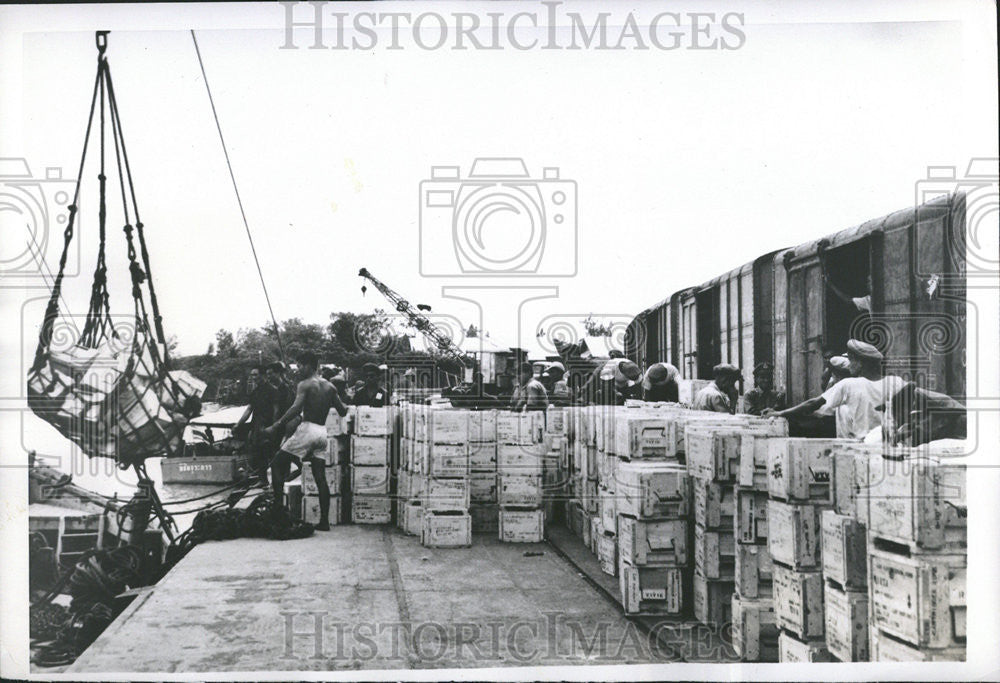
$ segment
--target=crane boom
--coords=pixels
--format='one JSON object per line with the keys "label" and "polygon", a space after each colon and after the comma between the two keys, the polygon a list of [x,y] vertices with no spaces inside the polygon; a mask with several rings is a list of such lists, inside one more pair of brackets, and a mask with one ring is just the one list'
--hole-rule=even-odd
{"label": "crane boom", "polygon": [[459,363],[464,367],[470,369],[475,369],[475,361],[455,345],[451,338],[443,332],[430,320],[416,309],[398,293],[374,276],[365,268],[360,268],[359,276],[366,279],[388,299],[394,306],[396,311],[406,317],[407,323],[418,331],[431,342],[434,348],[442,355]]}

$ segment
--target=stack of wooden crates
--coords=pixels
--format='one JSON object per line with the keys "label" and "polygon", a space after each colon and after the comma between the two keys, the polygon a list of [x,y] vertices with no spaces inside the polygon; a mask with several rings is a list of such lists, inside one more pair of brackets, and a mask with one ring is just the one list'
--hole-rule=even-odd
{"label": "stack of wooden crates", "polygon": [[391,522],[390,472],[392,455],[392,445],[395,422],[394,409],[387,407],[376,407],[358,406],[351,408],[353,428],[350,443],[350,475],[351,521],[357,524],[385,524]]}
{"label": "stack of wooden crates", "polygon": [[544,538],[543,480],[545,456],[547,452],[544,435],[545,431],[545,413],[540,411],[516,413],[508,411],[500,411],[497,415],[497,485],[499,508],[498,526],[500,540],[504,542],[541,542]]}
{"label": "stack of wooden crates", "polygon": [[496,533],[503,542],[541,542],[544,538],[545,517],[542,474],[548,474],[556,490],[562,490],[558,483],[564,476],[559,463],[565,461],[565,416],[560,412],[552,424],[561,426],[562,434],[546,435],[546,414],[541,412],[515,413],[504,410],[475,410],[455,409],[444,403],[418,404],[403,403],[400,408],[401,420],[400,456],[397,477],[397,524],[406,532],[421,537],[423,543],[431,547],[456,547],[470,545],[472,532]]}
{"label": "stack of wooden crates", "polygon": [[873,454],[858,471],[863,473],[864,484],[858,497],[859,514],[867,528],[868,607],[871,658],[876,661],[964,661],[966,646],[966,611],[967,533],[966,472],[964,466],[952,464],[964,449],[918,447],[902,453]]}
{"label": "stack of wooden crates", "polygon": [[738,652],[751,661],[759,661],[762,636],[766,646],[770,604],[766,602],[749,602],[765,596],[767,575],[745,578],[745,586],[737,591],[737,563],[742,560],[740,570],[749,574],[748,560],[756,561],[762,536],[759,503],[762,496],[757,490],[763,487],[762,462],[769,440],[787,435],[787,422],[777,419],[765,420],[743,416],[731,416],[702,413],[690,416],[685,422],[686,460],[694,491],[694,547],[693,602],[695,619],[720,632],[730,622],[734,622],[734,644]]}

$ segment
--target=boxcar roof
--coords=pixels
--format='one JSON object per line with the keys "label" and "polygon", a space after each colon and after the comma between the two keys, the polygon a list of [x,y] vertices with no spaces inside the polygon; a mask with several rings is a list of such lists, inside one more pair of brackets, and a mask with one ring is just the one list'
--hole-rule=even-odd
{"label": "boxcar roof", "polygon": [[900,227],[913,223],[916,219],[917,212],[921,210],[950,209],[953,195],[946,195],[932,200],[918,207],[911,207],[893,212],[885,216],[867,221],[861,224],[791,248],[785,252],[789,255],[784,257],[796,260],[810,257],[817,252],[820,244],[825,241],[827,249],[843,246],[864,238],[874,233],[881,232],[888,228]]}

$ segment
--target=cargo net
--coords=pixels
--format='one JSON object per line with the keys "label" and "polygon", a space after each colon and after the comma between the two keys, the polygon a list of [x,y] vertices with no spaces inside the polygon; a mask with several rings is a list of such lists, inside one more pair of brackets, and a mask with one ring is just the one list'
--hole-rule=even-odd
{"label": "cargo net", "polygon": [[[41,328],[37,350],[27,378],[28,403],[33,412],[52,425],[90,457],[114,458],[122,468],[143,463],[146,458],[175,454],[183,448],[182,436],[188,420],[200,413],[200,397],[206,385],[184,371],[168,371],[169,358],[151,274],[145,237],[139,214],[109,67],[105,55],[106,35],[98,34],[98,67],[76,187],[64,235],[64,246]],[[85,160],[95,118],[99,114],[100,135],[99,211],[99,245],[89,305],[81,330],[60,305],[65,267],[73,236]],[[107,267],[105,258],[107,213],[106,136],[109,126],[123,209],[125,237],[132,285],[133,312],[124,320],[112,321],[107,284]],[[147,298],[155,326],[150,325]]]}

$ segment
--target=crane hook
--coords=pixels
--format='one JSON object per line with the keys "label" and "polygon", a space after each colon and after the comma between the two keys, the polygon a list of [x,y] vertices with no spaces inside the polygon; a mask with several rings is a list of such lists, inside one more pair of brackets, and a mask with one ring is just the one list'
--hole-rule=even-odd
{"label": "crane hook", "polygon": [[361,290],[363,297],[366,293],[367,289],[366,285],[362,285]]}

